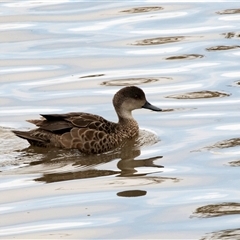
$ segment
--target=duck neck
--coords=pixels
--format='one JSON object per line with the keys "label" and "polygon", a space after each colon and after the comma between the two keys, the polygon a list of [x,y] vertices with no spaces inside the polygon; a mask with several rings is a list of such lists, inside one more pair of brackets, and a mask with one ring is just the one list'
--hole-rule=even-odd
{"label": "duck neck", "polygon": [[131,121],[135,121],[132,115],[132,112],[130,111],[125,110],[123,111],[117,111],[118,119],[119,119],[119,123],[124,124],[122,123],[127,123]]}
{"label": "duck neck", "polygon": [[127,115],[122,115],[118,114],[119,121],[118,124],[119,130],[125,138],[131,138],[137,135],[139,131],[139,127],[137,121],[133,118],[131,113],[126,116]]}
{"label": "duck neck", "polygon": [[124,118],[120,116],[118,116],[119,120],[118,123],[122,125],[127,125],[132,122],[136,122],[134,118]]}
{"label": "duck neck", "polygon": [[131,118],[124,118],[120,116],[119,115],[119,119],[118,126],[120,127],[120,131],[125,133],[127,137],[131,137],[135,136],[138,132],[139,131],[139,127],[137,122],[133,117]]}

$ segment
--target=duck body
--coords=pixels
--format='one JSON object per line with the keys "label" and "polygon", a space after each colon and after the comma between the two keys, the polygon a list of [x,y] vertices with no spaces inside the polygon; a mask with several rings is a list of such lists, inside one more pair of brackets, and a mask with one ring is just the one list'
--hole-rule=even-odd
{"label": "duck body", "polygon": [[107,120],[100,116],[87,113],[83,113],[79,112],[79,113],[40,115],[45,119],[41,120],[29,120],[29,122],[35,124],[38,128],[27,132],[19,131],[12,131],[18,136],[27,140],[31,145],[41,147],[56,147],[70,149],[79,149],[81,153],[92,154],[106,152],[117,147],[122,143],[124,139],[130,139],[134,137],[138,134],[138,123],[134,120],[129,120],[124,124],[118,124]]}
{"label": "duck body", "polygon": [[122,144],[125,140],[134,138],[134,137],[138,136],[139,128],[137,121],[132,117],[131,110],[142,108],[147,108],[156,111],[160,111],[162,110],[147,102],[144,92],[139,87],[130,86],[122,89],[116,93],[113,99],[113,104],[119,119],[118,124],[107,120],[100,116],[88,113],[79,112],[75,112],[64,114],[44,114],[40,120],[27,120],[31,123],[35,124],[38,128],[28,131],[13,131],[17,136],[27,140],[31,145],[41,147],[55,147],[69,149],[77,149],[81,152],[87,154],[96,154],[106,152],[114,149]]}

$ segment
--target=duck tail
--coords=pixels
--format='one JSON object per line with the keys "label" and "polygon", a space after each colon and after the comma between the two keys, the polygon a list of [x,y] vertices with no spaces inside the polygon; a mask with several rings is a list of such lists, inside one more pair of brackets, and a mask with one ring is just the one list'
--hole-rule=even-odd
{"label": "duck tail", "polygon": [[42,147],[46,147],[47,146],[45,141],[36,137],[31,135],[31,132],[23,131],[13,130],[12,132],[17,136],[26,140],[30,143],[30,145]]}
{"label": "duck tail", "polygon": [[37,120],[32,119],[30,120],[25,120],[28,122],[33,124],[37,126],[40,126],[43,122],[44,120],[43,119]]}

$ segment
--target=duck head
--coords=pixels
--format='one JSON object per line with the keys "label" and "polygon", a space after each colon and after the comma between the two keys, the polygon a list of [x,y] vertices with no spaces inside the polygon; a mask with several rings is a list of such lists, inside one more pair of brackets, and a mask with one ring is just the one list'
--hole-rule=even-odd
{"label": "duck head", "polygon": [[113,104],[117,113],[119,117],[124,118],[132,118],[132,116],[131,112],[136,109],[140,109],[143,108],[155,111],[161,111],[163,110],[149,103],[146,99],[145,92],[144,94],[143,90],[135,86],[129,86],[121,89],[115,94],[113,100]]}

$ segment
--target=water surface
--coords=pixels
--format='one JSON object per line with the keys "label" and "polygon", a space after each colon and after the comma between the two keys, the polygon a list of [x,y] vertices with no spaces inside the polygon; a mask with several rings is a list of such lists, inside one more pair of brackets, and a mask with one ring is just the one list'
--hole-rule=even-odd
{"label": "water surface", "polygon": [[[22,238],[67,239],[79,238],[90,239],[102,238],[117,239],[121,238],[140,239],[239,239],[239,191],[240,115],[239,98],[240,73],[239,66],[240,44],[240,6],[237,2],[191,3],[125,2],[82,2],[61,0],[55,3],[41,1],[1,2],[0,29],[1,54],[0,59],[0,208],[1,213],[0,228],[0,237],[4,239]],[[137,85],[145,91],[149,102],[165,110],[160,113],[138,110],[133,114],[147,135],[143,135],[137,148],[132,145],[113,152],[95,156],[83,156],[76,151],[30,148],[27,142],[11,134],[12,129],[26,130],[34,127],[26,119],[38,118],[40,113],[58,113],[82,111],[98,114],[112,121],[118,121],[111,102],[114,92],[127,85]]]}

